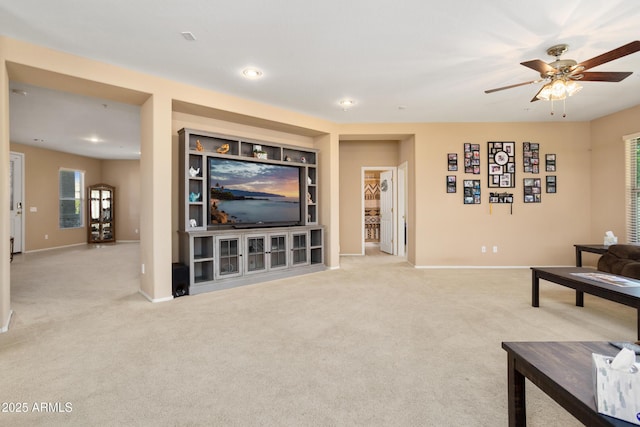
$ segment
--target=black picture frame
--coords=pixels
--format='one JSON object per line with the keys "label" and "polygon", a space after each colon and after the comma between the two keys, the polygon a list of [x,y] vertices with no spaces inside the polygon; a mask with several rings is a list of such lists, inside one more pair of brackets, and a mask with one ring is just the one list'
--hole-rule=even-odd
{"label": "black picture frame", "polygon": [[539,174],[539,161],[540,163],[539,144],[537,143],[527,142],[523,142],[523,172],[526,173]]}
{"label": "black picture frame", "polygon": [[552,194],[557,193],[557,176],[553,175],[547,175],[546,178],[546,193],[548,193]]}
{"label": "black picture frame", "polygon": [[448,165],[448,171],[457,171],[458,169],[458,157],[457,153],[448,153],[447,157]]}
{"label": "black picture frame", "polygon": [[524,203],[541,203],[541,178],[524,178],[523,183]]}
{"label": "black picture frame", "polygon": [[480,174],[480,144],[464,143],[463,150],[464,148],[464,159],[465,173],[475,174],[476,175]]}
{"label": "black picture frame", "polygon": [[488,141],[488,188],[515,188],[515,141]]}
{"label": "black picture frame", "polygon": [[471,179],[469,180],[463,180],[463,189],[464,187],[463,196],[463,204],[481,204],[481,193],[480,180]]}
{"label": "black picture frame", "polygon": [[447,175],[446,180],[446,192],[449,193],[456,193],[457,191],[457,177],[454,175]]}
{"label": "black picture frame", "polygon": [[545,171],[548,172],[555,172],[557,171],[556,166],[557,168],[556,159],[556,154],[546,154],[545,157]]}

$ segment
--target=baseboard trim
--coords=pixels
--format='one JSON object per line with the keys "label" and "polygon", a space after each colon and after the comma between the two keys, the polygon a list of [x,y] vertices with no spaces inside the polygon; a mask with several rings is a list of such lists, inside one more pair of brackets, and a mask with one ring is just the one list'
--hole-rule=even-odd
{"label": "baseboard trim", "polygon": [[87,245],[87,243],[75,243],[77,244],[72,244],[68,245],[58,246],[47,248],[31,250],[26,251],[28,250],[23,251],[23,253],[33,253],[46,251],[60,249],[74,247],[78,246]]}
{"label": "baseboard trim", "polygon": [[139,293],[143,296],[149,301],[153,303],[157,303],[170,301],[174,299],[174,298],[175,297],[171,296],[160,298],[153,298],[151,297],[141,289],[139,289]]}
{"label": "baseboard trim", "polygon": [[3,333],[8,332],[12,317],[13,313],[13,310],[10,310],[9,313],[6,323],[2,325],[2,326],[0,329],[0,333]]}
{"label": "baseboard trim", "polygon": [[530,265],[522,266],[452,266],[446,265],[448,266],[421,266],[413,265],[414,268],[419,269],[528,269],[532,267]]}

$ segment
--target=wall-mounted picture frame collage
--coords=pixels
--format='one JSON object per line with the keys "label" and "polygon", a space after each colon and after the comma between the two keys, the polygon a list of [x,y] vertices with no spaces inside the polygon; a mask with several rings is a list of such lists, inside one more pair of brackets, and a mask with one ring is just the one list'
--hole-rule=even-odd
{"label": "wall-mounted picture frame collage", "polygon": [[463,180],[464,193],[463,200],[464,204],[481,204],[481,195],[480,180]]}
{"label": "wall-mounted picture frame collage", "polygon": [[480,144],[464,143],[463,150],[464,148],[464,161],[465,173],[480,174]]}
{"label": "wall-mounted picture frame collage", "polygon": [[524,196],[524,203],[541,203],[541,178],[523,178]]}
{"label": "wall-mounted picture frame collage", "polygon": [[515,141],[504,142],[490,141],[488,144],[488,188],[511,188],[515,187]]}
{"label": "wall-mounted picture frame collage", "polygon": [[526,173],[538,174],[540,166],[539,145],[538,143],[527,142],[523,142],[523,172]]}
{"label": "wall-mounted picture frame collage", "polygon": [[447,175],[446,180],[446,192],[449,193],[456,193],[457,189],[457,179],[455,175]]}

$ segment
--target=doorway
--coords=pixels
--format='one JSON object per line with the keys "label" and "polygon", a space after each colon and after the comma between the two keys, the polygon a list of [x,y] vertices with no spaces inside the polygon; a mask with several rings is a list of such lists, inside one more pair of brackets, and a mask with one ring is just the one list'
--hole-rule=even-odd
{"label": "doorway", "polygon": [[22,253],[23,249],[24,231],[23,208],[24,198],[24,154],[20,153],[10,152],[9,178],[10,182],[10,237],[12,238],[11,253]]}
{"label": "doorway", "polygon": [[397,254],[396,236],[397,232],[396,204],[397,200],[396,193],[397,189],[396,180],[396,167],[362,167],[362,174],[362,254],[369,254],[379,252],[393,255]]}

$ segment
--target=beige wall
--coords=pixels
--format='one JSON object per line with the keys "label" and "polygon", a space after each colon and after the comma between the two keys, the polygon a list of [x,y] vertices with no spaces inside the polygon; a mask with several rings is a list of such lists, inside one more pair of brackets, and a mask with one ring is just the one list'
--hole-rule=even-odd
{"label": "beige wall", "polygon": [[[415,133],[414,164],[410,169],[410,200],[410,211],[415,217],[415,221],[410,220],[409,238],[410,260],[419,266],[521,266],[559,264],[571,265],[574,255],[572,244],[590,239],[591,174],[590,123],[562,122],[558,123],[466,123],[405,125]],[[487,180],[487,141],[516,141],[516,188],[505,190],[514,193],[513,216],[506,205],[495,205],[489,212]],[[544,181],[544,170],[538,175],[522,173],[522,141],[539,142],[541,157],[550,152],[557,155],[558,194],[542,194],[542,204],[523,203],[523,177],[539,177]],[[447,172],[447,153],[458,153],[461,163],[464,142],[478,143],[481,147],[481,175],[464,174],[463,169],[455,173]],[[462,201],[462,179],[481,179],[482,203],[478,205],[464,205]],[[399,131],[395,125],[351,125],[341,134],[363,134],[367,132],[383,135]],[[349,156],[367,163],[375,151],[355,143],[349,145]],[[340,198],[341,221],[357,209],[358,200],[351,197]],[[341,242],[359,241],[359,228],[343,226],[341,230]],[[448,195],[445,190],[445,176],[452,173],[458,177],[458,193]],[[340,167],[341,173],[348,173],[348,168]],[[491,252],[493,245],[498,247],[498,253]],[[341,182],[341,190],[351,184]],[[482,245],[488,248],[486,253],[481,252]],[[410,259],[415,251],[415,262]],[[341,141],[341,163],[343,158]]]}
{"label": "beige wall", "polygon": [[[24,252],[87,243],[87,233],[86,226],[75,229],[60,229],[58,223],[58,173],[61,168],[85,171],[85,187],[103,182],[116,187],[116,240],[139,240],[139,234],[134,231],[139,228],[139,160],[101,160],[20,144],[11,143],[11,151],[24,154],[25,165],[24,172],[25,178],[24,189],[25,193],[24,208],[25,231]],[[31,208],[35,208],[37,212],[31,212]]]}
{"label": "beige wall", "polygon": [[359,140],[357,141],[341,141],[339,147],[340,161],[339,170],[341,183],[339,187],[340,243],[340,253],[345,254],[362,254],[363,232],[362,226],[363,220],[363,206],[362,167],[398,167],[399,151],[399,141],[373,141]]}
{"label": "beige wall", "polygon": [[84,243],[88,240],[86,227],[70,229],[60,229],[59,224],[58,201],[59,189],[58,185],[59,181],[58,176],[60,168],[85,171],[85,186],[100,182],[102,174],[102,164],[101,160],[19,144],[11,144],[11,151],[24,153],[24,173],[25,179],[24,186],[25,196],[23,214],[25,233],[23,247],[25,252]]}
{"label": "beige wall", "polygon": [[605,232],[611,230],[619,239],[620,243],[627,241],[625,211],[626,207],[625,196],[625,145],[622,136],[640,133],[640,105],[596,120],[591,123],[591,131],[590,136],[592,152],[591,183],[592,202],[590,208],[592,219],[590,226],[590,241],[601,242]]}
{"label": "beige wall", "polygon": [[140,225],[140,164],[139,160],[102,160],[102,182],[116,187],[116,203],[115,207],[116,223],[116,237],[117,241],[137,241],[140,237],[139,231]]}

